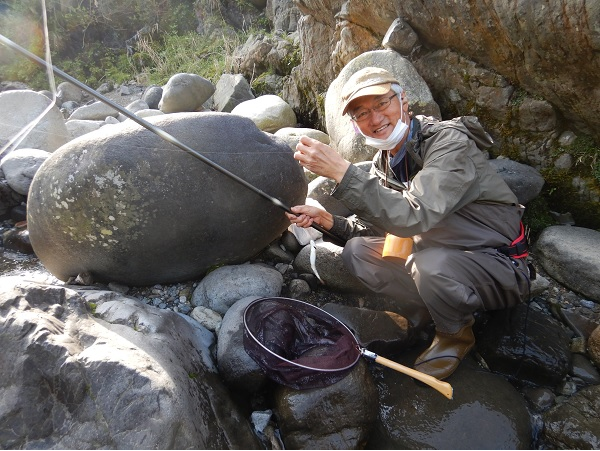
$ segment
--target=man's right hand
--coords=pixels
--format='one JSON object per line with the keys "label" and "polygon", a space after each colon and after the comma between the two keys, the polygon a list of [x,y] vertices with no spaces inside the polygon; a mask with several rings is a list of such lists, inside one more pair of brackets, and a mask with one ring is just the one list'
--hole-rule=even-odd
{"label": "man's right hand", "polygon": [[293,156],[303,167],[318,175],[330,178],[340,183],[345,173],[350,165],[350,162],[341,157],[338,153],[329,146],[315,139],[306,136],[302,136],[296,146],[296,151]]}
{"label": "man's right hand", "polygon": [[314,223],[318,224],[326,230],[330,230],[333,226],[333,215],[325,210],[317,207],[306,205],[297,206],[291,207],[291,211],[295,214],[285,213],[288,218],[292,223],[304,228],[310,227]]}

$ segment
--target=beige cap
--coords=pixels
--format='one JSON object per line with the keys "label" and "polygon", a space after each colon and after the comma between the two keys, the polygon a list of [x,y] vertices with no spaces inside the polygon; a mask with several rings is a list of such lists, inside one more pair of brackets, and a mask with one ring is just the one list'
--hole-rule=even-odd
{"label": "beige cap", "polygon": [[356,98],[369,95],[383,95],[390,91],[392,82],[398,84],[398,82],[391,73],[384,69],[373,67],[366,67],[354,73],[343,86],[342,91],[343,110],[342,115],[346,114],[349,104]]}

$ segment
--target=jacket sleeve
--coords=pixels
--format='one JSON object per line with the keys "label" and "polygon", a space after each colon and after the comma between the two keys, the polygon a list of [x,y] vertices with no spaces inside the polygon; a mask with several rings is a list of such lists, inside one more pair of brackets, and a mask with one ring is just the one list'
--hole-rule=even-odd
{"label": "jacket sleeve", "polygon": [[399,236],[412,236],[425,232],[434,227],[445,217],[478,198],[478,190],[476,166],[469,156],[470,146],[476,146],[468,137],[459,131],[450,129],[441,131],[433,138],[424,142],[425,154],[423,167],[412,180],[409,189],[400,192],[382,186],[376,176],[367,173],[351,165],[340,183],[333,192],[333,196],[340,200],[354,213],[363,219],[386,231]]}
{"label": "jacket sleeve", "polygon": [[[329,231],[334,235],[344,241],[347,241],[353,237],[364,236],[374,236],[381,235],[381,231],[379,231],[368,224],[365,223],[355,216],[348,218],[341,216],[334,215],[333,217],[334,223],[332,227]],[[329,241],[326,236],[322,237],[325,241]]]}

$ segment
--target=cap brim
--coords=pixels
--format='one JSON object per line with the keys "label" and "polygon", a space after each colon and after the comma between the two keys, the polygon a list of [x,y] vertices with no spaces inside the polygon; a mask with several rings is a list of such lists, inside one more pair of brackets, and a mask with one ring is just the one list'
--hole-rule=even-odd
{"label": "cap brim", "polygon": [[385,83],[383,84],[375,85],[366,87],[358,90],[349,97],[344,106],[343,110],[342,115],[346,114],[349,106],[352,101],[360,97],[371,95],[382,95],[388,93],[391,89],[391,83]]}

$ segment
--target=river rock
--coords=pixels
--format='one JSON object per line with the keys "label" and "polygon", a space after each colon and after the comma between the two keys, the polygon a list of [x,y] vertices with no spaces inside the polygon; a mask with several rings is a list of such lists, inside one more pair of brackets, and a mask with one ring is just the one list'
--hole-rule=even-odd
{"label": "river rock", "polygon": [[226,313],[218,333],[217,352],[217,359],[219,371],[225,381],[229,386],[246,393],[255,393],[267,383],[268,379],[265,372],[244,349],[244,311],[251,302],[259,298],[258,296],[248,296],[236,302]]}
{"label": "river rock", "polygon": [[596,364],[596,366],[600,367],[600,325],[594,329],[590,335],[588,342],[588,348],[591,360]]}
{"label": "river rock", "polygon": [[[212,266],[245,262],[279,236],[290,224],[281,209],[241,184],[165,141],[137,124],[122,123],[90,133],[65,145],[41,166],[32,183],[34,188],[28,202],[28,225],[33,248],[45,267],[59,279],[66,280],[83,272],[90,273],[96,281],[117,282],[132,286],[176,282],[198,278]],[[243,177],[245,181],[291,205],[303,203],[306,193],[306,181],[288,146],[258,130],[250,120],[226,113],[179,113],[148,118],[155,125],[183,142],[191,143],[199,153],[220,166]]]}
{"label": "river rock", "polygon": [[240,299],[250,296],[271,297],[280,295],[283,284],[283,275],[274,268],[259,264],[244,264],[242,265],[229,265],[218,268],[206,275],[194,291],[191,301],[193,305],[207,307],[221,314],[225,314],[230,307]]}
{"label": "river rock", "polygon": [[536,256],[539,262],[551,277],[560,282],[572,290],[600,303],[600,255],[598,251],[600,247],[600,232],[586,228],[566,226],[552,226],[543,230],[535,244]]}
{"label": "river rock", "polygon": [[130,103],[125,107],[125,109],[132,113],[136,113],[136,115],[139,111],[144,110],[150,109],[149,106],[146,101],[145,101],[141,99],[137,99]]}
{"label": "river rock", "polygon": [[33,178],[38,169],[51,154],[45,150],[35,149],[20,148],[10,153],[0,161],[0,168],[4,174],[7,181],[11,188],[16,192],[22,195],[27,195]]}
{"label": "river rock", "polygon": [[[37,119],[51,104],[51,100],[42,94],[28,90],[13,90],[0,93],[0,133],[0,149],[4,146],[9,140],[22,131],[24,127]],[[70,136],[63,117],[59,109],[55,105],[50,107],[48,111],[19,144],[15,148],[33,148],[52,152],[70,140]]]}
{"label": "river rock", "polygon": [[296,116],[290,105],[278,96],[269,94],[239,103],[230,113],[251,118],[260,129],[267,132],[274,133],[280,129],[286,127],[295,127],[297,122]]}
{"label": "river rock", "polygon": [[150,109],[158,109],[158,106],[162,97],[163,92],[163,88],[158,86],[149,86],[144,92],[142,96],[142,100],[144,100],[147,104]]}
{"label": "river rock", "polygon": [[377,418],[377,393],[373,379],[364,360],[360,359],[348,375],[336,383],[322,388],[298,390],[280,385],[275,392],[275,402],[279,425],[286,449],[363,449]]}
{"label": "river rock", "polygon": [[[523,397],[501,376],[482,370],[472,358],[467,357],[447,381],[453,388],[453,400],[446,399],[442,394],[430,387],[417,383],[409,377],[385,367],[377,379],[380,418],[368,444],[368,449],[531,449],[532,437],[529,414]],[[398,363],[411,367],[422,348],[402,356]]]}
{"label": "river rock", "polygon": [[79,107],[69,116],[69,120],[93,120],[104,121],[106,117],[110,116],[114,117],[118,116],[119,112],[106,103],[99,101],[92,102],[93,103]]}
{"label": "river rock", "polygon": [[557,321],[550,316],[540,313],[522,304],[514,308],[492,312],[491,317],[485,324],[481,323],[476,325],[475,329],[477,340],[477,350],[484,359],[491,370],[509,377],[515,377],[533,384],[553,388],[568,374],[571,358],[569,337]]}
{"label": "river rock", "polygon": [[56,88],[57,94],[57,99],[60,104],[70,101],[76,102],[80,103],[84,99],[83,90],[71,82],[65,81],[59,84]]}
{"label": "river rock", "polygon": [[210,80],[195,74],[184,73],[180,73],[172,76],[163,88],[163,92],[158,107],[163,113],[188,112],[201,111],[203,108],[203,103],[207,101],[215,91],[215,87]]}
{"label": "river rock", "polygon": [[561,404],[555,406],[543,415],[544,427],[542,434],[542,440],[546,449],[600,449],[600,423],[598,419],[600,415],[600,386],[596,385],[582,390]]}
{"label": "river rock", "polygon": [[325,144],[329,144],[330,140],[328,135],[322,131],[310,128],[300,127],[285,127],[278,130],[273,134],[285,140],[288,144],[292,150],[296,151],[296,146],[302,136],[307,136],[311,138],[315,139]]}
{"label": "river rock", "polygon": [[0,309],[4,312],[0,320],[0,414],[0,435],[3,447],[17,449],[85,449],[106,448],[129,449],[256,449],[257,443],[247,419],[234,404],[220,380],[210,350],[214,343],[212,334],[185,316],[148,306],[134,299],[109,291],[84,290],[80,292],[64,287],[23,281],[17,278],[3,277],[0,281]]}
{"label": "river rock", "polygon": [[66,122],[66,126],[69,132],[72,139],[73,139],[96,130],[105,125],[106,125],[105,120],[92,120],[72,119],[67,121]]}
{"label": "river rock", "polygon": [[404,317],[394,312],[373,310],[364,308],[359,308],[338,304],[328,303],[321,308],[342,322],[351,330],[362,347],[367,348],[371,351],[384,356],[389,353],[396,352],[407,347],[410,343],[413,335],[409,321]]}
{"label": "river rock", "polygon": [[373,66],[380,67],[391,72],[400,83],[401,87],[407,91],[410,108],[417,114],[423,114],[437,117],[441,117],[439,107],[435,102],[426,83],[409,60],[392,50],[379,50],[363,53],[350,61],[340,72],[336,79],[329,86],[325,101],[325,111],[326,127],[333,147],[345,158],[352,162],[371,160],[377,149],[365,145],[363,137],[355,131],[348,116],[341,116],[342,109],[341,92],[344,84],[355,72],[366,67]]}
{"label": "river rock", "polygon": [[[350,292],[368,292],[368,289],[364,286],[360,280],[350,273],[343,263],[342,256],[343,248],[335,244],[318,239],[315,243],[315,268],[322,282],[330,289],[335,291]],[[296,257],[293,263],[294,268],[299,272],[313,274],[314,270],[310,264],[311,245],[309,244],[302,249]]]}
{"label": "river rock", "polygon": [[214,95],[215,110],[225,112],[231,112],[239,103],[255,98],[250,85],[242,74],[223,74],[217,83]]}
{"label": "river rock", "polygon": [[517,197],[519,202],[524,205],[537,197],[540,193],[545,182],[539,171],[532,167],[506,158],[490,159],[489,162],[496,170]]}

